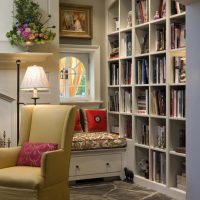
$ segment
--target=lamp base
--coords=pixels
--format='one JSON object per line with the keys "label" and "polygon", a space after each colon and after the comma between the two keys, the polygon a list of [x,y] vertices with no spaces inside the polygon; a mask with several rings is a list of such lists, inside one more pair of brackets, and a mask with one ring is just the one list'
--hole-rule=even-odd
{"label": "lamp base", "polygon": [[32,97],[31,99],[35,100],[34,101],[34,105],[36,105],[37,98],[38,99],[40,98],[38,97]]}

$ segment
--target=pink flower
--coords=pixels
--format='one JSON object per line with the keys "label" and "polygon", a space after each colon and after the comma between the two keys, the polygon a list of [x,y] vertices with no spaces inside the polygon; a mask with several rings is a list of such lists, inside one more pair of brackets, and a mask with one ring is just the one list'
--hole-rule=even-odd
{"label": "pink flower", "polygon": [[28,39],[29,35],[29,33],[25,31],[24,30],[21,34],[23,38]]}

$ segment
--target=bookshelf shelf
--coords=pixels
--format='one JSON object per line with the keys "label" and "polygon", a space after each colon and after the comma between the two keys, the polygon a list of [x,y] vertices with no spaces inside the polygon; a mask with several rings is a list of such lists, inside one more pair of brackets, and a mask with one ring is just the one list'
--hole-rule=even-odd
{"label": "bookshelf shelf", "polygon": [[182,153],[179,153],[175,151],[170,151],[170,154],[183,157],[186,157],[186,154]]}
{"label": "bookshelf shelf", "polygon": [[135,146],[138,147],[147,149],[151,148],[147,145],[144,145],[139,143],[135,143]]}
{"label": "bookshelf shelf", "polygon": [[156,151],[166,153],[166,149],[157,148],[157,147],[150,146],[150,149]]}
{"label": "bookshelf shelf", "polygon": [[166,22],[166,18],[161,18],[156,20],[152,20],[151,19],[150,24],[162,24],[166,23],[165,20]]}
{"label": "bookshelf shelf", "polygon": [[[186,127],[185,104],[186,78],[186,66],[185,19],[186,13],[183,6],[176,1],[158,0],[115,0],[115,3],[107,9],[108,13],[108,32],[107,36],[108,56],[108,118],[110,131],[113,127],[118,127],[119,131],[119,135],[128,138],[128,145],[127,152],[128,158],[134,159],[127,162],[127,167],[135,172],[135,182],[160,191],[171,196],[176,199],[186,199],[184,190],[185,186],[183,181],[179,185],[179,179],[185,180],[185,168],[186,154],[178,152],[184,152],[186,135],[185,131]],[[118,40],[119,56],[116,58],[110,58],[110,49],[111,44],[114,40]],[[115,71],[111,70],[113,64],[117,66],[117,71],[114,79],[119,82],[115,85],[111,84],[113,78],[110,74]],[[117,16],[119,23],[119,30],[115,29],[115,21],[113,21],[113,17]],[[132,18],[131,24],[128,25],[128,17],[131,12]],[[127,54],[128,41],[131,47],[131,51]],[[144,172],[141,165],[147,166],[148,170]],[[114,104],[110,109],[110,104]],[[127,128],[130,125],[131,129]]]}
{"label": "bookshelf shelf", "polygon": [[121,34],[122,33],[124,32],[128,32],[132,31],[132,27],[127,27],[129,28],[120,29]]}
{"label": "bookshelf shelf", "polygon": [[170,121],[171,120],[177,121],[175,120],[180,121],[186,121],[186,118],[181,117],[183,118],[177,117],[169,117]]}
{"label": "bookshelf shelf", "polygon": [[107,34],[109,35],[107,36],[117,36],[119,33],[119,31],[115,31]]}
{"label": "bookshelf shelf", "polygon": [[186,12],[183,12],[183,13],[171,15],[170,18],[170,19],[179,18],[184,18],[186,14]]}

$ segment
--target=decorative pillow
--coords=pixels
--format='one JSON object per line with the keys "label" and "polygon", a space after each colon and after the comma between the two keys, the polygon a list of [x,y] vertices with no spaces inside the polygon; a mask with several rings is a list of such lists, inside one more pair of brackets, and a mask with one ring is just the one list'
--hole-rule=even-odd
{"label": "decorative pillow", "polygon": [[100,132],[107,131],[107,127],[106,110],[104,109],[86,109],[84,110],[85,124],[85,131],[88,132]]}
{"label": "decorative pillow", "polygon": [[74,132],[82,132],[83,131],[81,126],[80,119],[80,114],[79,109],[76,113],[75,122]]}
{"label": "decorative pillow", "polygon": [[49,151],[57,150],[58,148],[58,144],[48,143],[24,143],[21,150],[17,161],[17,165],[20,166],[25,166],[40,167],[41,163],[41,158],[43,153]]}

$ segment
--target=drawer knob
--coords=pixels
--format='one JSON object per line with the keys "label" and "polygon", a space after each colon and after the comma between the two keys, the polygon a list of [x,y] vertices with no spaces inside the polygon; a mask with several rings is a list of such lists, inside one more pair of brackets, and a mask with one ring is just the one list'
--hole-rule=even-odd
{"label": "drawer knob", "polygon": [[111,164],[107,163],[105,164],[108,166]]}
{"label": "drawer knob", "polygon": [[76,165],[76,169],[79,169],[79,165]]}

